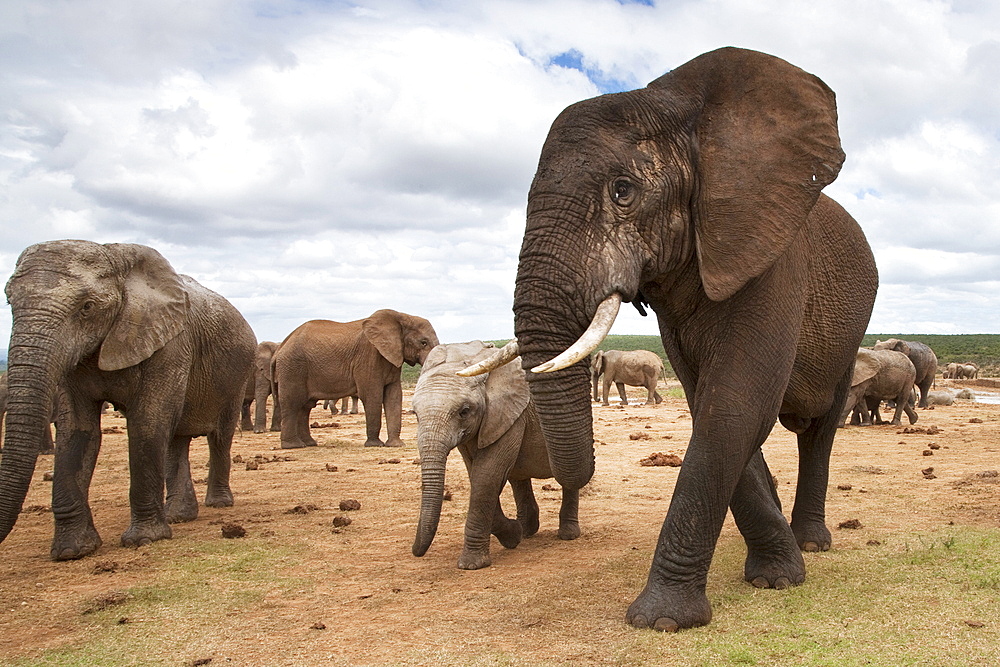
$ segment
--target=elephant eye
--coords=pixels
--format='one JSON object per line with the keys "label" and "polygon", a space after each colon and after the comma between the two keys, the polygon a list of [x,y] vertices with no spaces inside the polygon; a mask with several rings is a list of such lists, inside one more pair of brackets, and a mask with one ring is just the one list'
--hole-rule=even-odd
{"label": "elephant eye", "polygon": [[631,204],[635,196],[635,187],[630,181],[623,179],[617,179],[612,183],[611,190],[611,195],[614,202],[620,206],[627,206]]}
{"label": "elephant eye", "polygon": [[94,301],[88,300],[82,305],[81,310],[81,314],[85,316],[92,314],[96,305]]}

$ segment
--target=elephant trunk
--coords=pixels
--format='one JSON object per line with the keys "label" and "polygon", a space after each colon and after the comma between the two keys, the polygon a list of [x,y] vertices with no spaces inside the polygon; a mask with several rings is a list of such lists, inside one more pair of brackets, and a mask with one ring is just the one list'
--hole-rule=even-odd
{"label": "elephant trunk", "polygon": [[439,522],[443,499],[446,462],[449,449],[445,444],[434,447],[426,447],[421,444],[420,448],[421,456],[422,491],[419,519],[415,538],[412,548],[413,555],[419,557],[425,554],[434,538]]}
{"label": "elephant trunk", "polygon": [[38,454],[43,447],[51,418],[53,397],[65,363],[55,336],[38,332],[55,330],[53,322],[32,325],[30,333],[16,319],[8,353],[8,397],[4,443],[0,463],[0,541],[4,540],[14,526],[30,485]]}

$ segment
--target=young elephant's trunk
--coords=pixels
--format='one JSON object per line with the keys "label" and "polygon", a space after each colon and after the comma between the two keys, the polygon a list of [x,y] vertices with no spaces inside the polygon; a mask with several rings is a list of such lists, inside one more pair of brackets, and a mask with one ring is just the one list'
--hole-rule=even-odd
{"label": "young elephant's trunk", "polygon": [[448,448],[442,447],[433,449],[421,447],[422,494],[419,519],[415,538],[412,548],[413,555],[419,557],[425,554],[434,538],[439,522],[444,492],[444,482]]}

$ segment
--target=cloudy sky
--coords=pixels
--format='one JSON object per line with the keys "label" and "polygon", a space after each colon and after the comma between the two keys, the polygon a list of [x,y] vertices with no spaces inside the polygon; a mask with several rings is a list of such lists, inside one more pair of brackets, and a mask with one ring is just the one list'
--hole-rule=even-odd
{"label": "cloudy sky", "polygon": [[[560,110],[581,98],[638,87],[703,52],[729,45],[757,49],[783,58],[821,77],[837,94],[846,165],[828,191],[860,221],[875,251],[882,281],[869,333],[1000,333],[1000,4],[991,0],[671,0],[328,1],[314,0],[3,0],[0,14],[0,275],[9,276],[20,251],[36,242],[64,237],[155,246],[178,269],[227,297],[242,311],[261,339],[279,340],[307,319],[353,320],[386,306],[429,318],[443,342],[512,336],[511,301],[527,191],[548,126]],[[656,333],[655,321],[624,307],[614,333]],[[0,315],[0,342],[9,338],[9,308]]]}

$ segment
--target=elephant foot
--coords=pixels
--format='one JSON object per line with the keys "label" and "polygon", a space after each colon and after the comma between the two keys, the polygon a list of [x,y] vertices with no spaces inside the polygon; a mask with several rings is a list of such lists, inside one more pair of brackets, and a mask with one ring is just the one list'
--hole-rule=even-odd
{"label": "elephant foot", "polygon": [[281,449],[295,449],[302,448],[318,446],[317,445],[316,441],[284,441],[284,440],[280,442]]}
{"label": "elephant foot", "polygon": [[575,540],[580,536],[581,532],[578,521],[564,521],[560,523],[557,535],[560,540]]}
{"label": "elephant foot", "polygon": [[227,486],[216,489],[210,489],[206,492],[205,503],[206,506],[219,508],[224,507],[231,507],[235,504],[231,489]]}
{"label": "elephant foot", "polygon": [[475,551],[464,549],[458,560],[458,568],[465,570],[473,570],[485,568],[491,566],[491,561],[489,551]]}
{"label": "elephant foot", "polygon": [[274,426],[272,425],[269,430],[271,432],[280,432],[281,429],[280,426]]}
{"label": "elephant foot", "polygon": [[805,579],[805,563],[800,551],[796,548],[786,553],[776,553],[772,550],[760,550],[750,548],[748,552],[745,564],[745,580],[757,588],[785,589],[793,585],[801,584]]}
{"label": "elephant foot", "polygon": [[264,433],[265,429],[263,427],[259,428],[255,427],[254,426],[253,431],[255,434]]}
{"label": "elephant foot", "polygon": [[144,546],[163,539],[170,539],[172,536],[172,530],[168,523],[159,521],[151,521],[138,523],[134,521],[122,535],[120,544],[124,547],[137,547]]}
{"label": "elephant foot", "polygon": [[403,447],[405,443],[398,437],[392,437],[388,438],[384,445],[386,447]]}
{"label": "elephant foot", "polygon": [[515,548],[520,544],[523,534],[521,523],[516,520],[503,519],[503,526],[493,531],[494,534],[504,548],[511,549]]}
{"label": "elephant foot", "polygon": [[793,519],[791,526],[797,544],[802,551],[811,552],[828,551],[832,545],[832,536],[829,530],[823,522],[813,522],[801,524],[797,523]]}
{"label": "elephant foot", "polygon": [[682,629],[706,625],[711,621],[712,615],[711,606],[703,589],[696,590],[672,588],[663,588],[653,589],[649,584],[629,607],[626,616],[626,622],[637,628],[647,628],[665,632],[675,632]]}
{"label": "elephant foot", "polygon": [[94,527],[90,525],[80,530],[73,530],[56,528],[50,552],[51,559],[57,561],[79,559],[95,552],[103,544],[102,540]]}
{"label": "elephant foot", "polygon": [[172,497],[168,496],[165,503],[165,514],[168,523],[180,523],[192,521],[197,519],[199,511],[197,499],[192,493],[190,496],[178,497]]}
{"label": "elephant foot", "polygon": [[536,509],[535,513],[524,516],[518,516],[517,519],[521,526],[521,531],[522,537],[530,537],[537,533],[540,526],[539,517]]}
{"label": "elephant foot", "polygon": [[383,447],[387,445],[377,438],[367,439],[363,446],[367,447]]}

